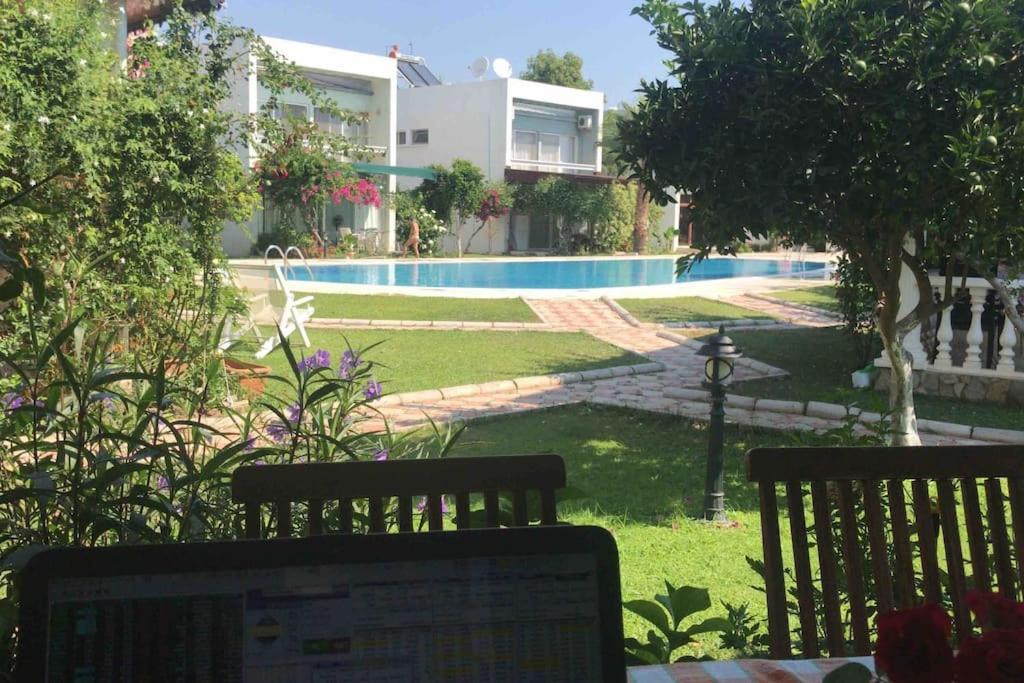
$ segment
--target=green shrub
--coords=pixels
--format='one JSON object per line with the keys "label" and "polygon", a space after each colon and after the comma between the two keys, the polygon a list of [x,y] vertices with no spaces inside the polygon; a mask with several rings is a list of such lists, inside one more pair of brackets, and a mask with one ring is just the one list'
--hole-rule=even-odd
{"label": "green shrub", "polygon": [[878,298],[872,281],[861,263],[850,260],[845,254],[841,254],[836,268],[836,298],[839,304],[843,325],[843,330],[855,340],[859,356],[858,367],[862,367],[870,363],[881,350],[881,341],[876,329],[875,312],[878,302]]}
{"label": "green shrub", "polygon": [[392,200],[396,213],[396,233],[399,248],[408,238],[411,227],[411,220],[415,217],[420,227],[420,255],[440,255],[443,251],[443,238],[446,231],[436,213],[425,206],[422,197],[416,192],[398,192],[393,196]]}
{"label": "green shrub", "polygon": [[[223,404],[212,387],[223,383],[223,360],[215,355],[203,366],[186,366],[186,358],[164,355],[157,357],[154,370],[117,363],[116,336],[92,337],[77,350],[74,323],[49,337],[34,326],[33,343],[14,356],[0,355],[0,365],[19,378],[20,384],[0,398],[0,615],[15,614],[18,600],[14,585],[16,573],[38,550],[54,547],[91,547],[131,543],[170,543],[242,537],[241,511],[232,501],[229,487],[232,470],[241,465],[435,457],[446,454],[461,430],[434,430],[434,438],[425,440],[414,434],[361,430],[361,423],[374,414],[367,404],[383,390],[374,378],[376,366],[362,351],[350,349],[338,360],[321,350],[307,358],[296,357],[285,339],[281,345],[291,367],[287,376],[270,379],[284,386],[283,398],[265,398],[242,414]],[[10,667],[13,655],[14,621],[0,617],[0,658]],[[198,385],[181,381],[193,369],[205,379]],[[213,346],[220,337],[217,329],[205,343]],[[366,518],[366,509],[357,509],[357,520]]]}

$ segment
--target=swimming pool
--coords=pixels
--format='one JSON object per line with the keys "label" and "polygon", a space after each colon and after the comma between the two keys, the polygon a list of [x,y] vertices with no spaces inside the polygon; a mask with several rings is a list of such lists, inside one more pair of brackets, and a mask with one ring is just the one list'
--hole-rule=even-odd
{"label": "swimming pool", "polygon": [[555,289],[574,290],[650,286],[741,277],[798,276],[825,269],[824,263],[761,259],[711,258],[698,263],[688,272],[677,277],[675,273],[675,258],[642,258],[548,259],[476,261],[409,261],[374,263],[312,264],[309,269],[292,268],[288,279],[326,283],[404,287],[503,289]]}

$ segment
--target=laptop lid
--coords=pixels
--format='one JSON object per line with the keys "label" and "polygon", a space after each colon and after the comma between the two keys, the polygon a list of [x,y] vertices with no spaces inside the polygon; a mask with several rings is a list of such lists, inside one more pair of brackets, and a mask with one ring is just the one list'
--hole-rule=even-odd
{"label": "laptop lid", "polygon": [[377,682],[392,681],[625,681],[618,554],[612,536],[601,528],[562,526],[408,534],[325,536],[302,539],[54,550],[36,555],[23,574],[18,667],[19,680],[64,682],[111,681]]}

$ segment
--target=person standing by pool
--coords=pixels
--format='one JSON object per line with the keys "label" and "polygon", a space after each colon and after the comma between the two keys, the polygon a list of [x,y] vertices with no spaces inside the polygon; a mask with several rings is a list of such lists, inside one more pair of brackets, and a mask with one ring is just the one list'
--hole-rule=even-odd
{"label": "person standing by pool", "polygon": [[403,246],[402,257],[406,257],[410,246],[412,247],[414,254],[417,259],[419,258],[419,249],[418,247],[420,239],[419,235],[420,227],[415,217],[410,219],[410,228],[409,235]]}

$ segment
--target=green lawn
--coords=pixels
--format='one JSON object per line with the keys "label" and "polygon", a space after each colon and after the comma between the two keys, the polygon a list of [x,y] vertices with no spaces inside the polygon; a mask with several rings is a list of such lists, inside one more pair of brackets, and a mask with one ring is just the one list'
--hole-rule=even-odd
{"label": "green lawn", "polygon": [[657,323],[707,321],[764,318],[769,317],[762,313],[732,305],[724,302],[698,297],[676,297],[671,298],[636,299],[617,299],[617,302],[641,321]]}
{"label": "green lawn", "polygon": [[339,318],[385,320],[427,320],[505,322],[540,322],[527,304],[518,298],[506,299],[476,299],[390,295],[317,294],[312,303],[317,318]]}
{"label": "green lawn", "polygon": [[833,312],[839,312],[840,308],[835,296],[835,285],[824,285],[808,288],[773,291],[767,295],[783,301],[806,305]]}
{"label": "green lawn", "polygon": [[[465,455],[554,452],[565,458],[569,485],[583,490],[588,497],[561,503],[558,517],[574,524],[592,524],[611,530],[619,547],[623,599],[648,598],[664,590],[664,582],[710,588],[714,616],[725,616],[721,600],[736,604],[747,602],[760,621],[766,614],[763,594],[751,587],[761,581],[745,562],[744,556],[762,557],[756,488],[745,480],[743,454],[750,447],[787,445],[791,441],[782,433],[729,426],[726,438],[726,502],[733,528],[716,527],[696,520],[701,513],[707,439],[706,425],[669,416],[609,408],[579,405],[470,423],[454,452]],[[644,637],[641,621],[629,613],[625,615],[626,636]],[[717,651],[717,635],[707,636],[710,651]]]}
{"label": "green lawn", "polygon": [[[869,411],[884,411],[887,406],[887,395],[873,390],[857,390],[852,388],[850,373],[858,368],[857,352],[847,336],[835,328],[807,328],[794,330],[740,330],[728,333],[747,355],[791,372],[790,377],[743,382],[735,385],[734,391],[743,395],[803,401],[814,400],[843,404],[855,404]],[[974,425],[1015,429],[1021,429],[1021,412],[1019,408],[919,395],[914,398],[919,417]]]}
{"label": "green lawn", "polygon": [[[526,331],[356,330],[308,329],[312,347],[304,349],[297,334],[290,337],[295,356],[311,355],[319,348],[329,349],[335,366],[349,345],[356,350],[380,343],[365,356],[379,366],[375,374],[387,393],[410,391],[547,374],[646,362],[646,359],[581,333]],[[281,349],[275,349],[263,362],[277,374],[290,375],[287,361]],[[240,358],[247,359],[247,353],[238,353]]]}

